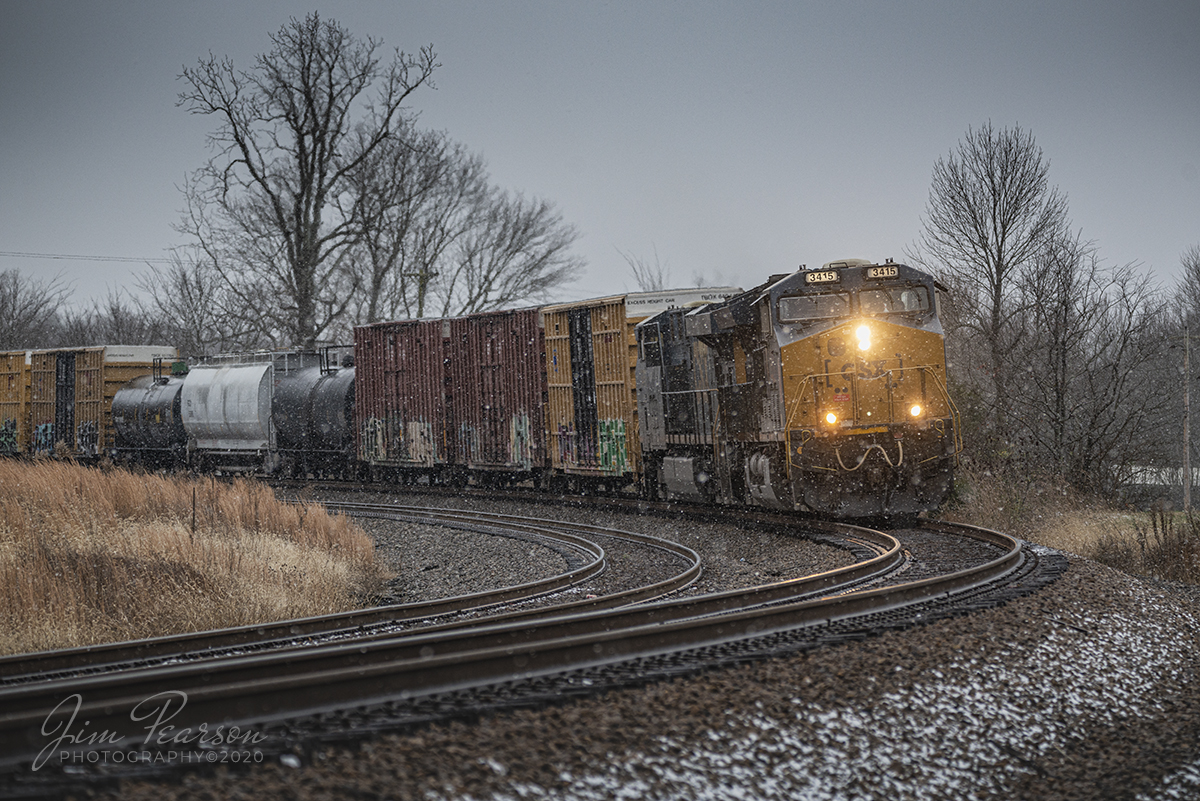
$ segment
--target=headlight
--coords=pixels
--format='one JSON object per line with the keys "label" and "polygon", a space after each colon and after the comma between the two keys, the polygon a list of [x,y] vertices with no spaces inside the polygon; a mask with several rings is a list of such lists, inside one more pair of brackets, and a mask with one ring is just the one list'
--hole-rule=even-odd
{"label": "headlight", "polygon": [[914,404],[910,410],[910,414],[914,417],[920,417],[923,411],[922,407],[918,404]]}
{"label": "headlight", "polygon": [[856,335],[858,340],[858,346],[860,350],[868,350],[870,347],[871,332],[869,326],[864,324],[859,326],[856,331]]}
{"label": "headlight", "polygon": [[828,424],[832,425],[836,424],[838,419],[836,414],[831,412],[826,415],[825,419]]}

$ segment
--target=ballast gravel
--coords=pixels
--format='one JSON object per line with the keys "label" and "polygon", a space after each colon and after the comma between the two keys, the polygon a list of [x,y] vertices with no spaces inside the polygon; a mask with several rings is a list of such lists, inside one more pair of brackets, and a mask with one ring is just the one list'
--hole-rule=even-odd
{"label": "ballast gravel", "polygon": [[[329,746],[248,768],[187,774],[169,783],[126,782],[101,794],[124,798],[251,799],[897,799],[1196,799],[1200,794],[1200,593],[1190,586],[1144,581],[1072,556],[1068,572],[1053,585],[1000,607],[864,640],[571,701],[546,708],[497,712],[471,722],[435,724],[410,734],[384,734],[353,747]],[[737,556],[720,582],[737,579]]]}

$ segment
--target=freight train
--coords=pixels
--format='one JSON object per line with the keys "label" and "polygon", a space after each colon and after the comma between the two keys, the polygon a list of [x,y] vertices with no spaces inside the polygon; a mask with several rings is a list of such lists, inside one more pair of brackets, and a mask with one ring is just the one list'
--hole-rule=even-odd
{"label": "freight train", "polygon": [[[114,393],[99,443],[111,458],[143,464],[403,483],[524,485],[564,492],[637,492],[650,498],[809,511],[840,518],[910,515],[937,508],[949,494],[961,446],[959,418],[946,388],[945,346],[938,312],[941,287],[930,275],[906,265],[849,260],[777,276],[748,291],[733,287],[633,293],[563,304],[442,319],[376,323],[356,328],[353,345],[314,353],[284,352],[219,357],[167,370],[166,353]],[[0,415],[8,415],[3,386],[22,384],[16,353],[0,356]],[[47,444],[24,437],[30,453]]]}

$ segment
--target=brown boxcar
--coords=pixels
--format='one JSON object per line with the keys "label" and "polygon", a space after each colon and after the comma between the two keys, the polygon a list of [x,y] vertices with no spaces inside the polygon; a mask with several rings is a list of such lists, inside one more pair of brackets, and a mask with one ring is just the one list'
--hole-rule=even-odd
{"label": "brown boxcar", "polygon": [[639,480],[641,458],[637,419],[635,370],[637,345],[634,330],[637,323],[666,309],[720,301],[741,291],[734,287],[719,287],[634,293],[543,307],[542,312],[545,335],[548,402],[546,415],[551,463],[555,474],[582,476],[623,484]]}
{"label": "brown boxcar", "polygon": [[357,450],[360,460],[371,466],[421,467],[430,468],[446,463],[451,450],[448,446],[447,360],[447,341],[450,335],[450,320],[413,320],[372,324],[355,328]]}
{"label": "brown boxcar", "polygon": [[35,351],[31,354],[30,377],[30,428],[32,435],[31,453],[51,453],[61,446],[66,455],[88,458],[111,452],[116,445],[111,412],[112,400],[118,389],[133,378],[151,373],[155,359],[168,362],[177,359],[177,350],[164,346],[99,346],[93,347]]}
{"label": "brown boxcar", "polygon": [[30,396],[30,383],[31,351],[0,352],[0,454],[13,455],[29,452]]}
{"label": "brown boxcar", "polygon": [[450,320],[449,386],[451,439],[455,444],[454,462],[472,471],[487,471],[524,477],[539,477],[546,461],[544,414],[546,379],[544,365],[544,340],[539,309],[528,309],[477,314]]}

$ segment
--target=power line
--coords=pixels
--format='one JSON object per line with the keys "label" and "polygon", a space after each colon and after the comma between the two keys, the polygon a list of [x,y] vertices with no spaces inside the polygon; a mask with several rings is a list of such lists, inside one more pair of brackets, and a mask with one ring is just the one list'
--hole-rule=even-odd
{"label": "power line", "polygon": [[63,254],[0,251],[0,257],[25,258],[106,262],[147,263],[171,263],[171,259],[110,256],[94,256]]}

